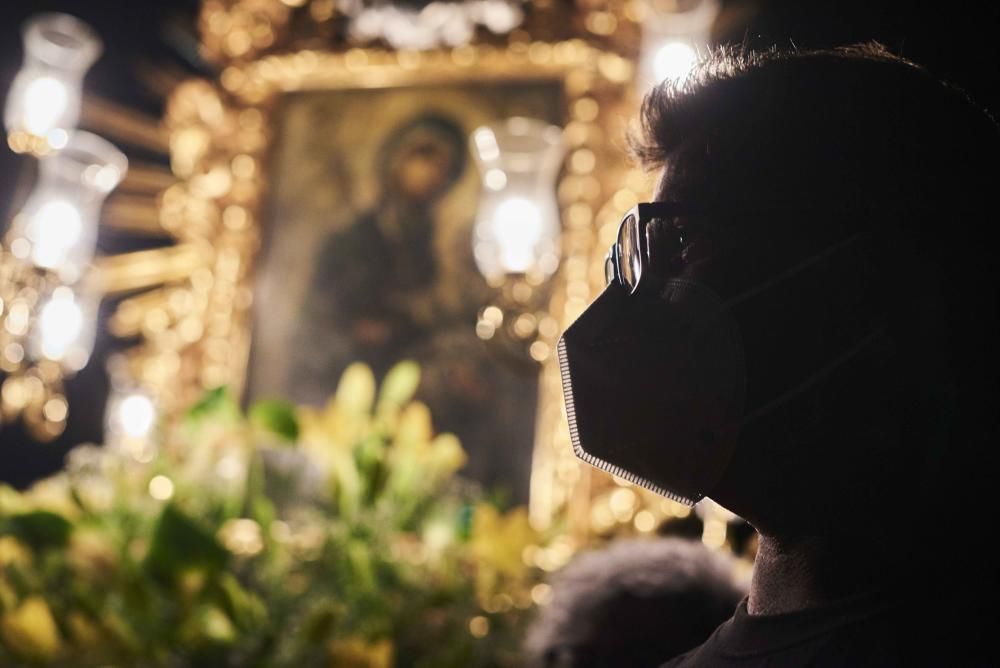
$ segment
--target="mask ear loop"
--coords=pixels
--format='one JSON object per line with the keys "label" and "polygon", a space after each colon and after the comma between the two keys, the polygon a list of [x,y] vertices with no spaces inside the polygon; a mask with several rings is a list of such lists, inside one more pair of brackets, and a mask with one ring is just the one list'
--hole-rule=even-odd
{"label": "mask ear loop", "polygon": [[797,385],[745,416],[741,422],[741,427],[750,424],[757,419],[805,392],[834,373],[838,369],[848,363],[865,349],[885,334],[887,326],[883,325],[873,330],[866,336],[823,367],[811,374]]}
{"label": "mask ear loop", "polygon": [[872,235],[873,231],[865,231],[856,234],[821,251],[807,258],[787,269],[763,281],[726,301],[725,305],[730,308],[754,297],[777,284],[783,282],[833,255],[863,238]]}
{"label": "mask ear loop", "polygon": [[[864,337],[835,358],[812,373],[799,383],[745,416],[741,422],[742,427],[747,425],[764,415],[807,391],[818,383],[831,375],[838,369],[847,364],[886,333],[888,325],[880,325],[871,331]],[[752,298],[804,271],[825,259],[852,245],[859,240],[871,235],[872,231],[863,231],[839,242],[777,274],[727,301],[726,307],[731,308]]]}

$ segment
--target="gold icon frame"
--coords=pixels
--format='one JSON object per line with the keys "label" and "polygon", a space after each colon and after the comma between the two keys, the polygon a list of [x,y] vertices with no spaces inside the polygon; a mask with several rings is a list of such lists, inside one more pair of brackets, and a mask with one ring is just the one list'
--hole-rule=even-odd
{"label": "gold icon frame", "polygon": [[[260,240],[260,209],[267,193],[266,155],[271,138],[270,115],[279,96],[299,91],[375,88],[460,82],[545,80],[562,82],[568,113],[565,125],[567,161],[558,189],[563,231],[563,256],[547,309],[560,328],[540,333],[549,353],[540,367],[539,398],[531,484],[530,518],[537,528],[556,526],[582,539],[610,516],[624,522],[614,503],[624,508],[621,492],[629,492],[629,521],[645,504],[634,493],[576,460],[569,444],[555,344],[559,332],[579,315],[603,284],[603,255],[615,234],[620,213],[647,196],[649,178],[629,165],[623,153],[626,124],[637,108],[634,83],[637,53],[631,49],[641,15],[637,1],[569,8],[568,38],[533,40],[531,21],[508,35],[455,48],[417,52],[317,43],[315,23],[322,18],[311,4],[309,35],[297,37],[293,12],[306,10],[284,0],[205,0],[200,17],[204,51],[221,66],[218,80],[186,80],[169,95],[164,121],[174,182],[158,196],[158,224],[177,241],[174,246],[105,258],[98,268],[106,292],[131,294],[120,302],[109,323],[113,334],[140,340],[126,355],[132,377],[154,393],[163,414],[174,414],[210,388],[227,384],[235,393],[242,391],[249,357],[253,267]],[[609,513],[597,513],[592,501],[601,495]]]}

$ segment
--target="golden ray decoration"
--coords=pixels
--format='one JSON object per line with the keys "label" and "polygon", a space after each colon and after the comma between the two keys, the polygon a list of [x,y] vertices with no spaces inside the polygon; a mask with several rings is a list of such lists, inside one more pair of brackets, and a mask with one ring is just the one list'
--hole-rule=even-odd
{"label": "golden ray decoration", "polygon": [[143,289],[167,283],[189,279],[191,273],[204,265],[209,253],[192,242],[163,248],[132,252],[99,258],[95,263],[95,280],[102,293],[111,294]]}
{"label": "golden ray decoration", "polygon": [[135,194],[117,193],[108,199],[102,212],[102,225],[118,229],[139,235],[164,236],[166,233],[160,222],[160,214],[156,198],[145,194]]}
{"label": "golden ray decoration", "polygon": [[178,181],[168,167],[145,163],[135,160],[130,160],[128,172],[112,196],[115,197],[117,193],[142,194],[151,197],[155,201],[159,194]]}
{"label": "golden ray decoration", "polygon": [[115,102],[87,92],[83,97],[81,108],[80,124],[94,132],[104,136],[117,143],[122,143],[164,155],[170,150],[167,139],[159,120]]}

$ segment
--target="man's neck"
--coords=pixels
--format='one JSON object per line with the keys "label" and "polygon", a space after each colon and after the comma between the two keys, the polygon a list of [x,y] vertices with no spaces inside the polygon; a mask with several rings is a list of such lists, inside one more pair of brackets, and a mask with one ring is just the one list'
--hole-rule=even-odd
{"label": "man's neck", "polygon": [[884,586],[892,577],[889,565],[873,553],[872,546],[859,539],[816,537],[788,540],[761,534],[747,606],[750,615],[774,615],[807,609],[852,596]]}

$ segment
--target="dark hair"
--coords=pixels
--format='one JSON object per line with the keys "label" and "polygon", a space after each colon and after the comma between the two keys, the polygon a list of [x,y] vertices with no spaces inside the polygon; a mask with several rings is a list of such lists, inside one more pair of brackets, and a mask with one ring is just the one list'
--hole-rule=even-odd
{"label": "dark hair", "polygon": [[[824,215],[828,228],[853,225],[843,220],[847,213],[862,224],[885,224],[887,217],[914,234],[928,221],[940,222],[940,214],[971,213],[978,217],[992,198],[990,186],[999,174],[1000,132],[990,116],[959,90],[936,79],[925,70],[873,43],[830,50],[754,52],[735,47],[719,48],[698,64],[690,76],[678,82],[668,80],[648,93],[643,103],[640,128],[630,136],[631,151],[647,168],[665,166],[682,195],[724,219],[740,219],[746,211],[766,212],[778,225],[799,223],[803,211]],[[816,235],[815,223],[805,230]],[[684,173],[693,165],[697,174]]]}
{"label": "dark hair", "polygon": [[[883,447],[869,461],[856,463],[856,476],[893,478],[892,493],[922,488],[924,499],[978,498],[983,500],[997,445],[997,401],[998,282],[994,247],[995,193],[1000,181],[1000,133],[992,118],[961,91],[874,43],[831,50],[751,52],[738,46],[716,49],[684,81],[656,86],[644,99],[640,125],[629,140],[634,154],[646,167],[665,167],[671,191],[665,196],[692,204],[695,219],[720,236],[739,239],[740,255],[752,256],[733,291],[745,289],[845,239],[861,234],[867,239],[824,265],[828,268],[788,283],[783,309],[737,313],[748,354],[748,409],[759,407],[880,322],[886,329],[863,362],[841,372],[839,382],[827,381],[747,438],[780,439],[785,452],[806,451],[799,445],[811,440],[831,452],[866,429],[871,443],[889,442],[915,462],[910,468]],[[858,502],[885,502],[875,495]]]}
{"label": "dark hair", "polygon": [[702,643],[720,623],[731,616],[745,590],[735,583],[734,559],[720,553],[713,553],[698,541],[670,538],[657,540],[622,540],[602,549],[581,554],[552,579],[552,602],[542,607],[525,640],[526,665],[532,668],[585,668],[657,665]]}

